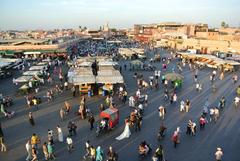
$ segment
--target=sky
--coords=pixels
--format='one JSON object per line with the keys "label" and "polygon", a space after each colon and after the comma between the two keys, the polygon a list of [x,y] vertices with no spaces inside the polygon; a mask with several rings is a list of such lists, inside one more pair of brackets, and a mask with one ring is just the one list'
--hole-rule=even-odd
{"label": "sky", "polygon": [[68,28],[76,28],[80,26],[84,27],[85,26],[92,29],[96,29],[108,22],[110,27],[115,28],[128,28],[133,27],[134,24],[141,24],[165,22],[199,23],[208,23],[210,27],[219,27],[222,21],[224,21],[233,27],[240,27],[240,0],[163,0],[86,0],[0,0],[0,30],[20,30],[43,29]]}

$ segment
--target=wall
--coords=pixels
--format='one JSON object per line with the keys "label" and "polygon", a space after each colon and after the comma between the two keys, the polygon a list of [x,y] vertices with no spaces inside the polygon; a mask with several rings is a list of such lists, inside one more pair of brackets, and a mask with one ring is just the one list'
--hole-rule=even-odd
{"label": "wall", "polygon": [[213,51],[220,51],[224,52],[235,51],[240,52],[240,42],[235,41],[233,42],[224,41],[214,40],[206,40],[188,39],[184,39],[186,40],[182,40],[180,43],[175,40],[170,40],[169,39],[168,44],[171,48],[175,48],[179,50],[183,49],[190,48],[198,49],[207,53],[209,53]]}
{"label": "wall", "polygon": [[11,46],[6,46],[2,45],[4,46],[0,46],[0,50],[45,50],[54,49],[58,49],[58,45],[25,45],[17,46],[9,45]]}

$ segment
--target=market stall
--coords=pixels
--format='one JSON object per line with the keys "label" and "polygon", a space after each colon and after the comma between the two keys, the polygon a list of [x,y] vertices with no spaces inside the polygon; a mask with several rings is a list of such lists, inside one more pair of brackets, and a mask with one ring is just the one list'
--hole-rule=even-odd
{"label": "market stall", "polygon": [[98,93],[103,95],[110,94],[113,92],[114,85],[121,83],[124,83],[123,77],[122,76],[118,70],[116,70],[112,67],[100,67],[100,69],[96,78],[96,83],[100,84],[99,85],[99,88]]}
{"label": "market stall", "polygon": [[92,85],[95,84],[96,81],[95,76],[94,76],[90,67],[82,67],[78,68],[70,68],[70,70],[68,72],[68,82],[73,84],[75,86],[79,86],[79,90],[81,94],[89,93],[89,91],[91,96],[92,94]]}

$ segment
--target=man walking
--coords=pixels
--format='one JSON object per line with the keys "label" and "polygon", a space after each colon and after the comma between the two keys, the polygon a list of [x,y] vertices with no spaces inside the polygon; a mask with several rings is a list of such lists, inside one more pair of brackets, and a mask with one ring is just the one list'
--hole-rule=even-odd
{"label": "man walking", "polygon": [[88,121],[90,124],[90,130],[91,130],[95,127],[93,125],[95,121],[93,114],[92,116],[91,114],[88,120]]}
{"label": "man walking", "polygon": [[34,118],[33,120],[32,112],[29,112],[29,116],[28,114],[30,124],[33,126],[35,125]]}
{"label": "man walking", "polygon": [[215,152],[216,160],[217,161],[221,161],[222,160],[223,152],[221,148],[219,147],[218,146],[216,153]]}
{"label": "man walking", "polygon": [[26,150],[28,155],[27,156],[26,161],[30,161],[32,157],[31,154],[32,153],[31,144],[30,140],[28,140],[26,144]]}
{"label": "man walking", "polygon": [[66,137],[67,148],[69,153],[71,153],[71,152],[73,148],[73,143],[72,138],[68,135],[67,139]]}

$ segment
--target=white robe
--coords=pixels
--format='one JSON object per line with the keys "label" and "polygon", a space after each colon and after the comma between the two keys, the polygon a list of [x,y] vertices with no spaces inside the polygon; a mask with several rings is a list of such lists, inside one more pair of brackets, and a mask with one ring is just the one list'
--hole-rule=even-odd
{"label": "white robe", "polygon": [[61,128],[57,128],[58,136],[58,138],[59,142],[63,142],[63,136],[62,129]]}
{"label": "white robe", "polygon": [[180,107],[180,111],[184,111],[185,107],[185,102],[183,101],[181,101]]}
{"label": "white robe", "polygon": [[131,134],[130,128],[129,127],[129,123],[126,123],[125,128],[121,135],[117,137],[116,136],[116,140],[121,140],[125,138],[129,138]]}

